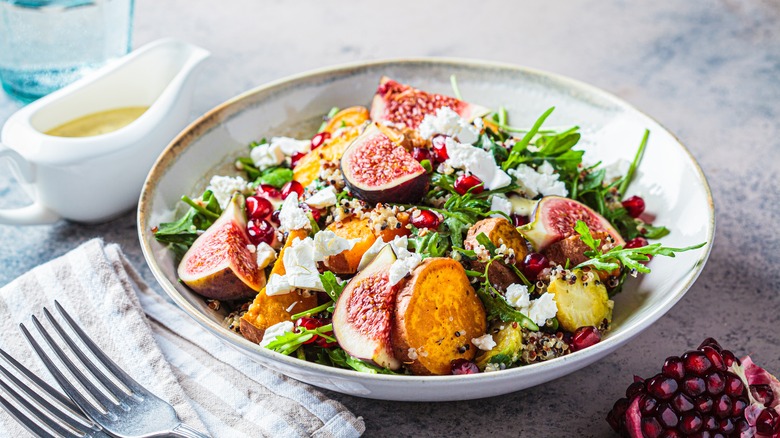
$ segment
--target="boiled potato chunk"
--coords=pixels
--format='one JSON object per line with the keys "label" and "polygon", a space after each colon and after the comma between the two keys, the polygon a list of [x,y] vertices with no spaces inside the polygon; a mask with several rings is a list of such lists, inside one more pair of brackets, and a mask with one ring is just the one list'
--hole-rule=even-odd
{"label": "boiled potato chunk", "polygon": [[579,327],[590,326],[601,327],[605,320],[607,324],[611,321],[614,302],[610,300],[605,286],[598,280],[598,276],[578,269],[571,272],[567,271],[551,281],[547,291],[554,295],[558,310],[556,316],[561,328],[572,333]]}

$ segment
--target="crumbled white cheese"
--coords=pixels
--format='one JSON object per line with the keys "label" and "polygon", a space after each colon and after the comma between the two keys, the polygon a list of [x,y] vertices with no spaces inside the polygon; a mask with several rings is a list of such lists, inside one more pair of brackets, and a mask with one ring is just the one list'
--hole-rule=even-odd
{"label": "crumbled white cheese", "polygon": [[428,139],[432,138],[436,134],[441,134],[457,138],[461,143],[472,144],[478,140],[479,132],[477,129],[449,107],[443,107],[436,110],[435,115],[427,114],[418,126],[418,131],[421,137]]}
{"label": "crumbled white cheese", "polygon": [[547,319],[555,317],[557,313],[557,305],[554,299],[554,295],[548,292],[546,292],[536,299],[531,301],[527,316],[536,324],[541,326],[545,323]]}
{"label": "crumbled white cheese", "polygon": [[303,289],[324,291],[319,275],[314,254],[315,250],[314,240],[309,236],[304,239],[296,238],[288,248],[284,251],[283,260],[286,273],[285,277],[290,286]]}
{"label": "crumbled white cheese", "polygon": [[308,153],[311,149],[311,140],[299,140],[287,137],[273,137],[270,142],[271,148],[277,148],[282,151],[285,155],[290,156],[294,155],[297,153]]}
{"label": "crumbled white cheese", "polygon": [[276,259],[277,255],[275,251],[269,244],[265,242],[261,242],[256,248],[256,252],[257,258],[258,269],[263,269],[270,265]]}
{"label": "crumbled white cheese", "polygon": [[336,255],[353,248],[356,243],[360,241],[360,238],[352,239],[346,239],[336,235],[333,231],[327,230],[323,230],[316,233],[314,237],[314,261],[323,261],[329,256]]}
{"label": "crumbled white cheese", "polygon": [[391,245],[397,258],[405,258],[413,254],[408,249],[408,240],[407,236],[395,236],[392,242],[385,242],[380,238],[376,239],[372,246],[364,253],[358,266],[358,270],[364,269],[379,253],[385,245]]}
{"label": "crumbled white cheese", "polygon": [[449,157],[445,162],[454,168],[463,169],[473,174],[481,180],[485,185],[485,189],[492,190],[504,187],[511,183],[511,179],[509,175],[498,167],[492,154],[485,150],[455,141],[450,138],[445,138],[445,146]]}
{"label": "crumbled white cheese", "polygon": [[519,191],[532,198],[541,193],[543,196],[554,195],[566,197],[568,193],[564,182],[558,180],[559,176],[548,162],[545,161],[537,170],[524,164],[520,164],[516,169],[509,170],[509,173],[516,178],[516,182],[520,187]]}
{"label": "crumbled white cheese", "polygon": [[522,313],[527,313],[527,310],[530,304],[530,297],[527,286],[519,284],[511,284],[506,288],[505,297],[506,301],[512,306],[518,309],[522,309]]}
{"label": "crumbled white cheese", "polygon": [[[491,198],[491,210],[495,211],[499,211],[509,215],[512,213],[513,206],[509,199],[504,196],[498,195],[493,195]],[[493,217],[504,217],[497,213],[496,213],[490,216]]]}
{"label": "crumbled white cheese", "polygon": [[501,365],[498,363],[487,363],[483,372],[487,373],[488,372],[493,372],[498,371],[501,369]]}
{"label": "crumbled white cheese", "polygon": [[276,339],[277,337],[289,332],[292,332],[294,328],[293,322],[289,321],[284,321],[273,325],[267,328],[264,333],[263,338],[259,345],[262,347],[266,346]]}
{"label": "crumbled white cheese", "polygon": [[211,179],[207,190],[212,191],[220,206],[224,211],[235,192],[245,193],[248,189],[248,184],[241,176],[232,177],[215,175]]}
{"label": "crumbled white cheese", "polygon": [[271,296],[287,294],[294,290],[294,287],[289,284],[286,277],[275,273],[272,273],[269,277],[265,287],[265,292],[267,296]]}
{"label": "crumbled white cheese", "polygon": [[481,350],[485,351],[489,351],[496,346],[496,343],[491,335],[489,333],[476,338],[471,339],[471,341],[475,346]]}
{"label": "crumbled white cheese", "polygon": [[297,193],[291,192],[284,201],[279,216],[280,225],[279,230],[285,232],[298,229],[311,229],[311,223],[305,211],[299,206]]}
{"label": "crumbled white cheese", "polygon": [[416,253],[409,253],[409,255],[402,258],[397,258],[392,264],[389,270],[389,283],[394,286],[410,273],[421,263],[422,259],[420,255]]}
{"label": "crumbled white cheese", "polygon": [[312,207],[317,208],[323,208],[331,206],[336,205],[337,201],[337,198],[335,190],[332,186],[328,186],[318,191],[311,196],[305,200],[305,203]]}
{"label": "crumbled white cheese", "polygon": [[268,143],[254,147],[250,152],[250,158],[258,169],[262,170],[279,165],[284,161],[285,155],[279,147]]}

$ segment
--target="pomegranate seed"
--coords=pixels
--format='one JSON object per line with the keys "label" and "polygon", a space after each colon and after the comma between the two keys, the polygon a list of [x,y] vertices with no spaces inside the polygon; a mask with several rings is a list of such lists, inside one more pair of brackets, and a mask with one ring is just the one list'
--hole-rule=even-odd
{"label": "pomegranate seed", "polygon": [[530,280],[535,281],[542,270],[549,267],[549,261],[545,256],[539,253],[531,252],[524,258],[522,265],[522,270],[525,276]]}
{"label": "pomegranate seed", "polygon": [[644,392],[644,384],[641,382],[633,382],[626,390],[626,397],[629,398],[633,398],[634,395]]}
{"label": "pomegranate seed", "polygon": [[705,392],[706,388],[705,382],[702,378],[694,376],[689,376],[684,379],[682,383],[683,385],[683,390],[688,396],[695,397]]}
{"label": "pomegranate seed", "polygon": [[670,430],[666,430],[663,436],[663,438],[681,438],[682,436],[677,431],[673,429],[668,429]]}
{"label": "pomegranate seed", "polygon": [[726,434],[730,434],[734,432],[735,428],[734,422],[729,418],[724,418],[726,419],[722,419],[719,423],[719,431]]}
{"label": "pomegranate seed", "polygon": [[415,160],[419,162],[426,160],[432,161],[432,155],[430,149],[425,148],[415,147],[412,151],[412,155]]}
{"label": "pomegranate seed", "polygon": [[657,438],[661,436],[663,429],[656,419],[651,417],[652,418],[643,418],[641,424],[642,431],[644,435],[649,438]]}
{"label": "pomegranate seed", "polygon": [[271,212],[273,208],[269,200],[263,197],[255,196],[250,196],[246,198],[246,208],[247,214],[250,219],[263,219],[267,217]]}
{"label": "pomegranate seed", "polygon": [[754,398],[758,401],[762,403],[767,407],[771,405],[775,398],[773,391],[769,385],[765,384],[758,384],[754,385],[750,385],[750,391]]}
{"label": "pomegranate seed", "polygon": [[640,216],[645,209],[645,202],[641,197],[637,196],[633,196],[622,201],[622,205],[626,210],[631,217],[636,218]]}
{"label": "pomegranate seed", "polygon": [[332,348],[338,345],[337,342],[331,342],[327,340],[327,339],[320,336],[316,336],[315,345],[316,345],[323,348]]}
{"label": "pomegranate seed", "polygon": [[282,187],[281,192],[281,196],[284,200],[293,192],[297,194],[297,198],[300,199],[304,192],[304,189],[300,182],[296,181],[290,181]]}
{"label": "pomegranate seed", "polygon": [[707,395],[705,395],[696,398],[695,403],[696,410],[701,413],[709,413],[712,409],[714,403],[711,397]]}
{"label": "pomegranate seed", "polygon": [[641,412],[646,415],[653,415],[656,411],[657,406],[658,404],[656,400],[652,397],[646,396],[640,405]]}
{"label": "pomegranate seed", "polygon": [[718,428],[717,420],[713,417],[708,415],[706,415],[702,417],[703,427],[703,429],[706,430],[710,431],[715,430]]}
{"label": "pomegranate seed", "polygon": [[613,406],[612,410],[607,414],[607,420],[611,427],[616,431],[622,429],[624,426],[625,419],[624,415],[629,405],[627,398],[622,398],[617,400]]}
{"label": "pomegranate seed", "polygon": [[484,191],[484,185],[482,181],[477,177],[473,175],[466,175],[464,174],[457,178],[454,185],[454,189],[458,194],[463,195],[470,191],[470,193],[474,194],[478,194]]}
{"label": "pomegranate seed", "polygon": [[313,150],[319,147],[327,140],[332,136],[329,132],[320,132],[312,137],[311,142],[311,150]]}
{"label": "pomegranate seed", "polygon": [[760,434],[767,435],[772,435],[780,432],[780,417],[774,409],[770,408],[765,408],[759,415],[756,421],[756,429]]}
{"label": "pomegranate seed", "polygon": [[732,410],[732,400],[728,395],[724,394],[714,400],[713,412],[715,416],[719,418],[723,418],[729,416]]}
{"label": "pomegranate seed", "polygon": [[578,351],[596,344],[601,341],[601,335],[597,328],[592,326],[585,327],[581,327],[577,329],[572,338],[571,347],[573,351]]}
{"label": "pomegranate seed", "polygon": [[662,374],[677,380],[681,380],[685,377],[685,372],[682,361],[679,357],[673,356],[666,359],[662,368]]}
{"label": "pomegranate seed", "polygon": [[713,348],[720,353],[722,351],[722,347],[720,345],[715,339],[710,337],[711,338],[706,338],[698,348],[700,350],[704,349],[703,348],[708,346]]}
{"label": "pomegranate seed", "polygon": [[665,400],[670,400],[678,389],[678,383],[673,379],[660,374],[658,374],[646,382],[647,391],[658,399]]}
{"label": "pomegranate seed", "polygon": [[700,349],[710,361],[715,369],[722,371],[725,371],[727,367],[723,358],[718,350],[711,346],[705,346],[700,348]]}
{"label": "pomegranate seed", "polygon": [[677,414],[672,407],[666,404],[663,404],[658,407],[656,418],[660,424],[666,428],[675,428],[678,424],[679,420]]}
{"label": "pomegranate seed", "polygon": [[687,372],[700,376],[705,374],[712,368],[712,363],[702,351],[689,351],[684,354],[681,359]]}
{"label": "pomegranate seed", "polygon": [[747,408],[748,404],[746,400],[739,398],[741,399],[738,399],[734,400],[732,408],[732,416],[735,417],[741,417],[743,414],[745,409]]}
{"label": "pomegranate seed", "polygon": [[272,223],[276,224],[278,226],[280,223],[279,214],[280,216],[280,210],[275,210],[271,215],[270,219]]}
{"label": "pomegranate seed", "polygon": [[735,427],[736,432],[742,437],[742,433],[747,433],[750,428],[750,427],[746,420],[742,419],[741,419],[736,422]]}
{"label": "pomegranate seed", "polygon": [[479,372],[477,365],[473,362],[462,358],[460,359],[456,359],[451,362],[451,371],[453,375],[471,374],[475,374]]}
{"label": "pomegranate seed", "polygon": [[249,220],[247,224],[247,231],[251,244],[258,245],[264,242],[270,245],[273,243],[275,236],[275,228],[268,221],[260,219],[262,220]]}
{"label": "pomegranate seed", "polygon": [[266,184],[262,184],[256,188],[256,195],[260,196],[264,196],[270,199],[277,199],[281,198],[281,194],[277,188],[273,186]]}
{"label": "pomegranate seed", "polygon": [[683,415],[679,427],[680,431],[686,434],[692,434],[700,430],[703,424],[702,418],[696,413],[694,412],[692,413],[687,413]]}
{"label": "pomegranate seed", "polygon": [[689,397],[682,393],[678,393],[674,398],[672,402],[674,407],[677,412],[682,413],[692,410],[695,407],[692,401]]}
{"label": "pomegranate seed", "polygon": [[725,365],[728,367],[732,367],[732,364],[737,363],[737,365],[741,365],[740,361],[731,351],[727,350],[722,350],[721,352],[721,356],[723,357]]}
{"label": "pomegranate seed", "polygon": [[296,167],[297,163],[307,154],[298,152],[291,156],[291,167]]}
{"label": "pomegranate seed", "polygon": [[719,372],[715,372],[708,375],[705,380],[706,382],[707,392],[713,395],[721,394],[724,390],[726,385],[726,380],[724,376]]}
{"label": "pomegranate seed", "polygon": [[432,140],[432,147],[434,154],[433,158],[435,163],[439,163],[443,162],[448,159],[445,141],[446,137],[442,136],[435,136]]}
{"label": "pomegranate seed", "polygon": [[526,224],[529,223],[529,218],[530,217],[513,213],[510,216],[515,227],[518,227]]}
{"label": "pomegranate seed", "polygon": [[415,209],[410,219],[410,223],[417,228],[434,229],[438,228],[441,222],[441,220],[438,215],[434,212],[430,210],[425,210]]}
{"label": "pomegranate seed", "polygon": [[[295,323],[295,327],[301,327],[308,330],[313,330],[323,325],[318,319],[310,317],[303,317],[298,319]],[[314,342],[319,336],[315,334],[312,338],[304,342],[304,344],[310,344]]]}

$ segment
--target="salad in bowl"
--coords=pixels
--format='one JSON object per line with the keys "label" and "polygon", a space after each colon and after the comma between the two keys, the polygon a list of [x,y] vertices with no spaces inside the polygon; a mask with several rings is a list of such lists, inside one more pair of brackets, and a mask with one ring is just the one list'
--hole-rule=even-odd
{"label": "salad in bowl", "polygon": [[635,140],[635,159],[605,166],[588,160],[578,127],[546,127],[552,107],[529,126],[512,126],[503,107],[492,110],[463,100],[453,77],[453,97],[427,92],[383,76],[369,107],[331,108],[318,130],[305,139],[271,136],[253,141],[228,171],[208,176],[208,188],[198,197],[181,197],[188,207],[175,221],[158,223],[151,231],[176,255],[178,280],[205,299],[211,309],[228,309],[223,325],[265,348],[306,361],[375,374],[443,375],[493,372],[554,359],[597,344],[611,327],[615,296],[634,276],[651,273],[651,258],[701,248],[704,242],[676,249],[652,242],[670,231],[655,222],[640,196],[626,196],[643,156],[650,132]]}

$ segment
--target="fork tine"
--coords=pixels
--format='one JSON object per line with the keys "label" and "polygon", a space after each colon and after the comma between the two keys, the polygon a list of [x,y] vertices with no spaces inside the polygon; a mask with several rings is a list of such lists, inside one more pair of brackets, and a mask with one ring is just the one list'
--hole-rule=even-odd
{"label": "fork tine", "polygon": [[35,436],[46,437],[55,437],[45,429],[32,422],[30,418],[24,413],[19,410],[14,406],[0,394],[0,405],[26,429]]}
{"label": "fork tine", "polygon": [[[72,384],[67,379],[23,324],[20,324],[20,328],[27,340],[35,351],[38,356],[61,387],[76,404],[81,407],[87,416],[100,423],[100,419],[109,419],[105,413],[106,411],[105,405],[97,407],[90,401],[82,395],[80,391]],[[54,342],[41,326],[39,330],[48,344],[62,360],[74,373],[79,381],[83,382],[86,380],[83,375],[54,343]],[[96,394],[92,391],[98,392],[92,385],[92,389],[87,389],[100,401],[98,397],[106,398],[101,393]],[[41,325],[33,315],[33,322],[39,327]]]}
{"label": "fork tine", "polygon": [[[58,423],[51,419],[24,397],[21,396],[10,386],[4,380],[0,379],[0,386],[7,395],[23,406],[28,413],[35,417],[35,419],[25,416],[29,420],[26,422],[21,420],[17,415],[22,413],[17,410],[11,414],[24,425],[26,426],[28,422],[35,421],[45,424],[51,430],[59,434],[69,437],[78,437],[74,432],[63,427]],[[72,423],[69,418],[57,410],[47,402],[43,409],[48,409],[48,412],[58,418],[59,420],[80,432],[84,432],[77,425]],[[23,385],[24,390],[28,396],[33,393],[30,389]],[[7,401],[2,405],[8,409],[11,404]]]}
{"label": "fork tine", "polygon": [[43,310],[46,317],[60,337],[69,346],[71,350],[78,358],[105,387],[110,392],[117,398],[130,395],[123,389],[118,387],[113,381],[109,379],[103,371],[96,367],[92,360],[84,354],[82,350],[64,330],[59,323],[52,315],[47,308],[44,307]]}
{"label": "fork tine", "polygon": [[[46,410],[72,427],[93,429],[94,425],[90,422],[83,419],[83,413],[68,399],[64,397],[61,393],[44,382],[34,375],[26,368],[12,358],[4,351],[0,348],[0,352],[6,360],[11,359],[14,368],[28,378],[32,378],[32,383],[37,387],[37,391],[30,387],[27,383],[23,382],[0,363],[0,372],[20,390],[25,393],[26,397],[36,402],[41,408]],[[44,392],[61,403],[65,400],[64,406],[60,407],[53,404],[47,399],[41,396],[40,392]],[[0,385],[4,384],[3,378],[0,378]]]}
{"label": "fork tine", "polygon": [[63,317],[69,326],[78,336],[81,340],[111,373],[134,393],[144,396],[146,396],[149,392],[130,376],[102,351],[81,328],[64,309],[56,299],[54,303],[57,310]]}

